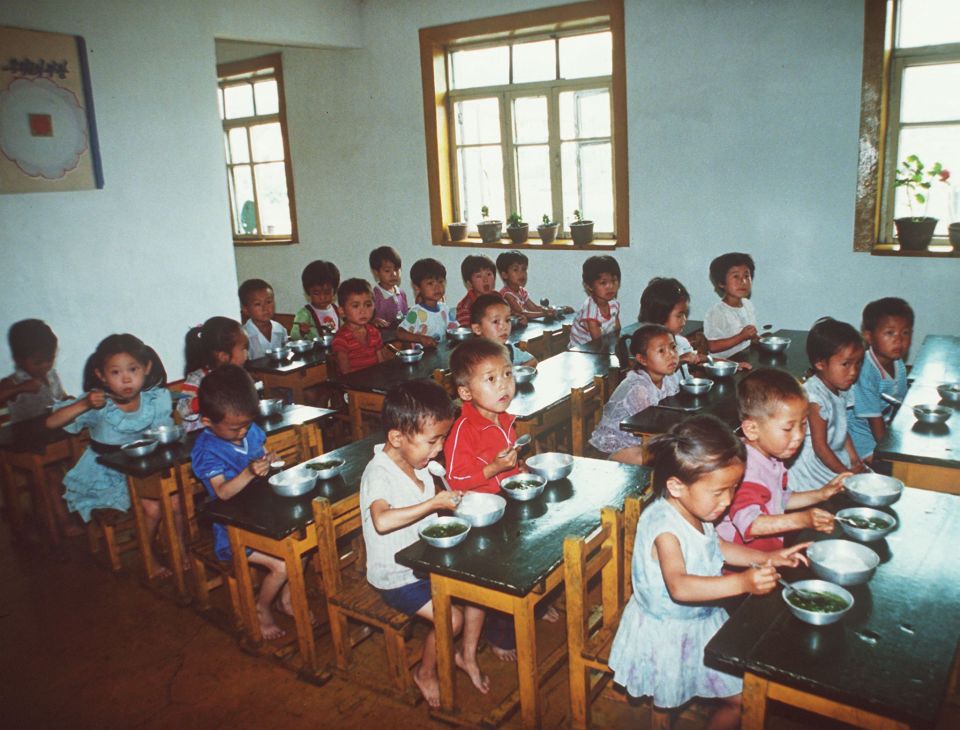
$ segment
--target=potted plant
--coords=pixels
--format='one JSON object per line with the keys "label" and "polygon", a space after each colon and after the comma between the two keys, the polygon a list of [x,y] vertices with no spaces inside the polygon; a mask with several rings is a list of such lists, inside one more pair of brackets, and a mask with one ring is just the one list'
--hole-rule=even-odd
{"label": "potted plant", "polygon": [[523,221],[520,214],[513,212],[508,219],[508,223],[507,232],[511,240],[515,244],[521,244],[526,242],[528,238],[529,225]]}
{"label": "potted plant", "polygon": [[954,250],[960,250],[960,189],[949,182],[949,172],[947,171],[947,184],[949,188],[948,197],[948,208],[951,222],[948,227],[948,235],[950,244],[954,247]]}
{"label": "potted plant", "polygon": [[594,224],[592,220],[583,220],[582,215],[580,210],[574,210],[573,215],[575,220],[570,225],[570,233],[575,245],[584,245],[590,243],[593,239],[593,228]]}
{"label": "potted plant", "polygon": [[483,243],[492,243],[499,242],[501,237],[502,223],[500,220],[495,220],[489,219],[489,210],[488,206],[484,205],[481,210],[483,220],[477,224],[479,234]]}
{"label": "potted plant", "polygon": [[452,222],[447,225],[449,236],[451,242],[457,242],[465,240],[467,236],[467,232],[468,224],[463,221],[458,221],[456,222]]}
{"label": "potted plant", "polygon": [[894,220],[901,249],[917,251],[927,249],[932,239],[938,219],[926,216],[929,191],[935,181],[946,182],[951,174],[938,162],[927,168],[917,155],[909,155],[896,170],[895,188],[904,187],[911,216],[898,218]]}
{"label": "potted plant", "polygon": [[537,227],[541,243],[546,244],[552,243],[556,238],[558,232],[559,224],[551,221],[549,215],[545,214],[542,217],[542,224]]}

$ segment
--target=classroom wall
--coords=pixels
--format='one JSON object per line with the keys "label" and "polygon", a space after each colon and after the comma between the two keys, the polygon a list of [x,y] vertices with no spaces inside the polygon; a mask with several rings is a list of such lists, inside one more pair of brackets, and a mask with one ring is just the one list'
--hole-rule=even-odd
{"label": "classroom wall", "polygon": [[[710,258],[729,250],[749,251],[758,263],[753,296],[761,323],[807,329],[817,317],[829,314],[858,324],[863,303],[878,296],[905,295],[918,312],[916,350],[925,332],[960,333],[957,285],[960,262],[953,260],[881,258],[851,251],[857,166],[862,24],[862,0],[726,0],[626,0],[629,131],[629,164],[632,246],[615,253],[625,274],[620,296],[625,317],[635,316],[642,287],[654,275],[678,276],[693,293],[692,317],[700,319],[715,299],[706,274]],[[333,258],[345,276],[369,276],[366,260],[369,249],[388,242],[401,252],[406,270],[417,257],[434,256],[448,267],[448,302],[453,304],[464,294],[458,272],[464,251],[430,245],[417,30],[422,27],[478,17],[477,3],[462,1],[406,0],[362,4],[362,49],[339,51],[292,49],[283,53],[301,245],[237,249],[238,277],[263,276],[277,288],[279,310],[293,312],[303,301],[298,278],[303,265],[314,258]],[[583,300],[579,274],[583,252],[531,252],[530,289],[534,296],[577,305]],[[481,14],[492,15],[543,6],[543,0],[488,0]]]}

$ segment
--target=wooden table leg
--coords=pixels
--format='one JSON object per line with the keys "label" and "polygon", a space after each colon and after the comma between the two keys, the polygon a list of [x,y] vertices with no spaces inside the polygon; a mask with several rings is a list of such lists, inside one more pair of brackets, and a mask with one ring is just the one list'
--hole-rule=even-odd
{"label": "wooden table leg", "polygon": [[768,681],[749,672],[745,672],[742,698],[741,719],[741,730],[763,730],[765,721],[767,699]]}
{"label": "wooden table leg", "polygon": [[242,613],[248,640],[253,648],[262,644],[263,640],[255,599],[249,563],[246,552],[246,547],[241,538],[238,528],[231,526],[226,526],[233,555],[234,571],[239,593]]}
{"label": "wooden table leg", "polygon": [[35,507],[38,512],[50,545],[57,548],[61,542],[59,530],[54,511],[54,507],[50,501],[50,496],[46,484],[46,475],[44,469],[45,458],[39,455],[34,455],[30,460],[30,481],[32,489]]}
{"label": "wooden table leg", "polygon": [[133,477],[128,476],[127,481],[132,511],[134,515],[136,535],[147,579],[153,579],[157,569],[153,557],[152,547],[150,543],[150,537],[147,533],[143,509],[135,482]]}
{"label": "wooden table leg", "polygon": [[181,541],[174,516],[171,496],[178,493],[178,486],[174,469],[169,469],[165,477],[161,477],[160,494],[161,516],[172,570],[177,593],[181,601],[189,601],[184,572],[184,558],[181,548]]}
{"label": "wooden table leg", "polygon": [[2,485],[4,506],[7,520],[10,526],[14,539],[18,541],[23,538],[23,516],[21,511],[15,472],[8,461],[5,453],[0,455],[0,464],[2,464]]}
{"label": "wooden table leg", "polygon": [[441,710],[446,713],[454,713],[456,708],[455,687],[454,638],[453,634],[451,597],[447,579],[436,574],[430,574],[437,656],[437,670],[439,679]]}
{"label": "wooden table leg", "polygon": [[515,601],[514,615],[517,655],[517,671],[519,683],[521,721],[524,728],[537,728],[540,723],[540,703],[539,678],[534,608],[536,604],[536,596],[532,594]]}
{"label": "wooden table leg", "polygon": [[319,673],[320,669],[317,663],[317,656],[312,623],[310,619],[310,611],[307,596],[302,557],[291,538],[283,540],[284,556],[287,572],[287,577],[299,649],[303,662],[304,669],[315,675]]}

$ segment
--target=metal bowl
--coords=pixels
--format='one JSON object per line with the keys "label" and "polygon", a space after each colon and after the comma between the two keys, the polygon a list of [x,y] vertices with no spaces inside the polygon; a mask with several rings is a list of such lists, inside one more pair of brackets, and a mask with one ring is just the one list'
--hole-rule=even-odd
{"label": "metal bowl", "polygon": [[500,520],[505,510],[506,500],[499,495],[479,492],[467,492],[455,511],[455,515],[469,522],[474,527],[483,527],[491,525]]}
{"label": "metal bowl", "polygon": [[122,452],[132,457],[142,457],[151,454],[156,450],[160,443],[157,439],[151,438],[142,438],[128,443],[121,446]]}
{"label": "metal bowl", "polygon": [[183,437],[184,431],[183,427],[179,425],[161,425],[143,431],[143,436],[149,439],[153,439],[164,445],[173,443],[180,440]]}
{"label": "metal bowl", "polygon": [[501,482],[501,489],[512,499],[519,501],[529,501],[534,499],[542,493],[546,485],[547,481],[544,477],[538,474],[523,473],[509,477]]}
{"label": "metal bowl", "polygon": [[760,348],[768,352],[777,353],[785,351],[789,346],[791,342],[790,338],[775,336],[764,336],[759,338],[758,343]]}
{"label": "metal bowl", "polygon": [[873,518],[880,519],[888,523],[888,527],[876,529],[854,527],[844,522],[837,522],[844,534],[861,542],[874,542],[882,539],[897,527],[897,520],[891,515],[875,509],[864,507],[842,509],[837,512],[837,517],[854,517],[862,519],[869,519]]}
{"label": "metal bowl", "polygon": [[872,550],[864,545],[847,540],[830,539],[816,542],[807,549],[806,553],[817,576],[822,579],[844,586],[863,584],[870,581],[880,561],[879,556]]}
{"label": "metal bowl", "polygon": [[937,387],[937,390],[942,399],[954,404],[960,403],[960,383],[946,383]]}
{"label": "metal bowl", "polygon": [[738,363],[730,360],[715,360],[712,362],[703,363],[702,367],[711,375],[716,378],[722,378],[729,377],[735,374],[738,368]]}
{"label": "metal bowl", "polygon": [[[471,524],[468,520],[454,516],[443,516],[419,529],[419,537],[430,545],[437,548],[450,548],[459,544],[465,540],[469,533],[471,528]],[[440,525],[438,526],[459,525],[467,528],[458,534],[446,537],[433,537],[424,534],[424,530]]]}
{"label": "metal bowl", "polygon": [[936,404],[921,404],[913,407],[914,414],[919,421],[923,423],[932,425],[945,423],[950,417],[952,413],[952,409]]}
{"label": "metal bowl", "polygon": [[268,481],[274,493],[284,497],[296,497],[310,492],[314,487],[318,477],[312,470],[301,467],[295,467],[270,477]]}
{"label": "metal bowl", "polygon": [[526,467],[543,477],[548,481],[556,481],[567,477],[573,469],[574,459],[572,455],[554,452],[545,452],[531,457],[526,460]]}
{"label": "metal bowl", "polygon": [[334,339],[335,334],[331,332],[321,332],[319,336],[314,339],[314,343],[318,343],[324,348],[330,348]]}
{"label": "metal bowl", "polygon": [[830,613],[810,611],[797,607],[788,600],[787,596],[790,591],[784,590],[781,594],[792,614],[802,621],[811,625],[820,626],[836,623],[852,608],[855,602],[853,596],[844,588],[834,583],[823,580],[809,579],[793,582],[792,586],[798,589],[812,591],[829,592],[845,600],[848,604],[844,609]]}
{"label": "metal bowl", "polygon": [[279,414],[283,409],[283,401],[280,399],[272,398],[270,399],[262,399],[259,401],[258,408],[259,412],[262,417],[268,417]]}
{"label": "metal bowl", "polygon": [[447,335],[451,339],[462,342],[473,337],[474,333],[472,329],[468,327],[458,327],[448,331]]}
{"label": "metal bowl", "polygon": [[272,360],[277,361],[282,361],[288,358],[292,350],[287,346],[280,346],[282,347],[270,348],[265,351],[267,356]]}
{"label": "metal bowl", "polygon": [[314,341],[303,339],[299,339],[295,340],[291,340],[287,342],[287,346],[295,352],[301,354],[313,349],[314,345]]}
{"label": "metal bowl", "polygon": [[409,348],[396,350],[397,358],[404,363],[410,364],[418,362],[422,359],[424,352],[422,346],[416,344]]}
{"label": "metal bowl", "polygon": [[536,368],[520,365],[522,366],[514,366],[512,371],[514,380],[517,384],[525,384],[530,382],[537,374]]}
{"label": "metal bowl", "polygon": [[[318,480],[330,480],[339,474],[346,461],[336,457],[325,457],[321,456],[305,463],[303,466],[315,474]],[[327,468],[320,468],[321,465]]]}
{"label": "metal bowl", "polygon": [[904,486],[903,482],[895,478],[879,474],[870,473],[868,474],[860,474],[848,477],[844,481],[844,488],[849,497],[860,504],[872,507],[887,506],[896,502],[902,494]]}
{"label": "metal bowl", "polygon": [[713,385],[713,381],[706,378],[689,378],[681,381],[680,385],[681,389],[692,395],[700,395],[709,392]]}

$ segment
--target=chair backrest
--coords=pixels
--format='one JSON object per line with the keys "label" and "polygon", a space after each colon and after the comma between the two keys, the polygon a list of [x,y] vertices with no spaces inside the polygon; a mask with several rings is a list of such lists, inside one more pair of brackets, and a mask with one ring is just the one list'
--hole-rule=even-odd
{"label": "chair backrest", "polygon": [[517,343],[520,348],[527,352],[539,361],[546,359],[552,354],[549,350],[550,344],[548,337],[548,333],[541,333],[541,334],[528,340],[524,340]]}
{"label": "chair backrest", "polygon": [[[361,518],[359,508],[359,492],[351,497],[332,504],[326,498],[320,497],[315,498],[312,503],[318,547],[316,558],[325,594],[330,598],[337,596],[342,589],[342,568],[360,557],[355,549],[345,555],[341,555],[337,542],[339,538],[359,530],[361,526]],[[342,516],[350,512],[354,513],[345,519]]]}
{"label": "chair backrest", "polygon": [[648,488],[639,495],[626,498],[624,505],[623,530],[623,599],[625,603],[632,594],[632,558],[634,551],[637,527],[641,513],[649,504],[652,500],[653,496],[652,490]]}
{"label": "chair backrest", "polygon": [[302,454],[302,443],[299,432],[296,428],[288,428],[268,434],[264,445],[265,451],[273,451],[277,453],[278,458],[289,464],[296,464],[306,460],[309,456]]}
{"label": "chair backrest", "polygon": [[448,369],[436,368],[433,373],[433,380],[442,386],[451,398],[454,399],[458,397],[457,389],[452,371]]}
{"label": "chair backrest", "polygon": [[561,329],[545,333],[548,345],[547,348],[550,356],[564,352],[569,344],[569,336],[570,330],[562,327]]}
{"label": "chair backrest", "polygon": [[606,380],[604,376],[597,375],[589,385],[571,390],[571,446],[572,454],[576,456],[584,456],[589,437],[600,420],[604,405],[607,399],[606,388]]}
{"label": "chair backrest", "polygon": [[281,313],[275,312],[274,317],[277,322],[281,324],[288,333],[290,332],[293,324],[294,318],[294,314]]}

